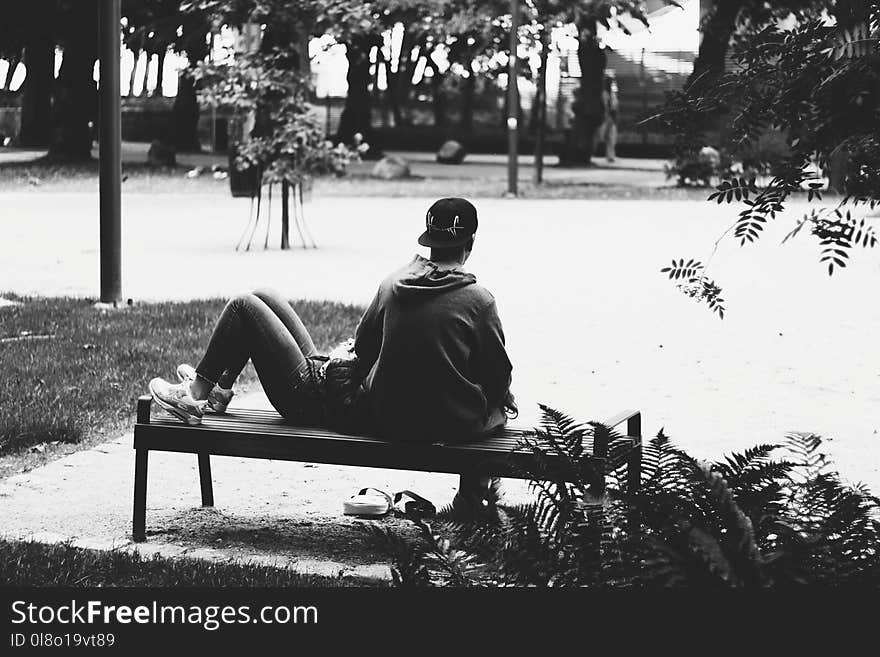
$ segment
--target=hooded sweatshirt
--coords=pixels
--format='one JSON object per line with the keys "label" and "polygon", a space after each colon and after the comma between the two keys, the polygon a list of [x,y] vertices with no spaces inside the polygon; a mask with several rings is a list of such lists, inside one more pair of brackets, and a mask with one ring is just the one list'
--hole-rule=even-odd
{"label": "hooded sweatshirt", "polygon": [[369,369],[366,379],[367,396],[374,421],[382,433],[394,439],[425,442],[466,440],[504,425],[506,420],[502,405],[510,384],[512,367],[505,350],[503,333],[494,298],[486,289],[476,283],[475,275],[457,269],[447,270],[418,255],[410,263],[385,279],[361,320],[356,333],[355,351],[361,363]]}

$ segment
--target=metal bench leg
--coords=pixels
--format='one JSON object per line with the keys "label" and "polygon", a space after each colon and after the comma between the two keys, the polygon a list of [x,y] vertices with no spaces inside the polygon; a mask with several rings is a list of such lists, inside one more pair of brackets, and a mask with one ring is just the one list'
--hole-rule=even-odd
{"label": "metal bench leg", "polygon": [[632,449],[628,456],[627,463],[627,491],[631,493],[639,490],[641,481],[642,445],[640,441]]}
{"label": "metal bench leg", "polygon": [[144,449],[137,449],[136,454],[134,492],[133,523],[132,528],[132,537],[135,542],[141,542],[146,539],[145,530],[146,497],[147,487],[148,455],[148,450]]}
{"label": "metal bench leg", "polygon": [[200,453],[198,456],[199,471],[201,491],[202,506],[211,507],[214,505],[210,459],[210,455],[206,453]]}
{"label": "metal bench leg", "polygon": [[641,472],[642,448],[641,417],[640,412],[630,417],[627,423],[627,436],[634,440],[634,444],[627,460],[627,491],[632,492],[636,491],[640,488]]}

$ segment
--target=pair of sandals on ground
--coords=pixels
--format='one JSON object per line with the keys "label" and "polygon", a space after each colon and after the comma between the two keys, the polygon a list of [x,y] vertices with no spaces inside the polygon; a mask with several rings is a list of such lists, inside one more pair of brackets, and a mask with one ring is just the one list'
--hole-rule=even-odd
{"label": "pair of sandals on ground", "polygon": [[[406,517],[419,517],[424,518],[436,515],[437,509],[429,500],[409,490],[400,491],[391,496],[380,489],[369,487],[362,489],[343,504],[343,515],[366,517],[383,517],[392,511],[398,515]],[[487,494],[491,484],[489,479],[475,489],[461,490],[456,494],[450,507],[453,515],[462,520],[480,518],[494,507]],[[497,487],[497,478],[494,482]]]}
{"label": "pair of sandals on ground", "polygon": [[427,499],[409,490],[405,490],[395,493],[393,497],[378,488],[368,487],[362,489],[355,495],[343,503],[343,511],[344,515],[367,517],[381,517],[386,515],[391,511],[406,516],[418,515],[423,517],[436,515],[436,507]]}

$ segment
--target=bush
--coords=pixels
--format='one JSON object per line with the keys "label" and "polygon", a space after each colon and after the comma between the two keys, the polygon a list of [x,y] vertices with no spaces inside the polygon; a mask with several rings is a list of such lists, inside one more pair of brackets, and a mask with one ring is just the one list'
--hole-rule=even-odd
{"label": "bush", "polygon": [[528,473],[537,499],[533,504],[509,507],[494,504],[480,521],[464,521],[450,507],[441,511],[433,525],[423,518],[412,517],[421,530],[419,541],[410,543],[385,531],[374,529],[392,557],[394,581],[399,586],[452,585],[456,586],[623,587],[665,586],[714,587],[763,587],[796,583],[880,585],[880,523],[877,518],[880,502],[863,487],[847,487],[830,468],[817,435],[791,432],[780,445],[759,445],[714,463],[700,462],[674,446],[662,431],[644,447],[641,488],[628,491],[624,472],[611,473],[607,494],[601,499],[592,498],[587,481],[564,482],[549,480],[541,464],[541,454],[561,454],[574,469],[582,457],[582,440],[603,431],[612,440],[621,437],[599,423],[583,425],[550,408],[543,407],[543,426],[528,446],[538,455],[536,468]]}

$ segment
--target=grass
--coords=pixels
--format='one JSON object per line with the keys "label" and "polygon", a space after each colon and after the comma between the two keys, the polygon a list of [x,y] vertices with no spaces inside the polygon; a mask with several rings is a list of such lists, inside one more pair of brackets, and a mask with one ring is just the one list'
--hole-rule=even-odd
{"label": "grass", "polygon": [[[315,180],[311,194],[315,197],[380,197],[385,198],[440,197],[449,195],[452,189],[458,195],[471,198],[503,198],[507,190],[506,180],[478,175],[465,166],[461,171],[461,177],[433,178],[416,176],[398,180],[378,180],[362,173],[353,173],[340,178],[323,178]],[[526,199],[627,200],[685,200],[706,201],[713,188],[703,187],[677,187],[671,179],[668,185],[659,187],[560,180],[550,180],[539,186],[523,178],[522,173],[518,186],[519,197]],[[0,192],[98,192],[98,164],[95,160],[89,163],[53,163],[48,161],[0,162]],[[123,193],[173,194],[190,193],[229,195],[229,183],[227,179],[216,180],[209,171],[192,179],[186,176],[191,166],[153,167],[145,163],[123,162]],[[794,198],[807,198],[804,192],[793,194]]]}
{"label": "grass", "polygon": [[[431,197],[447,196],[453,188],[458,195],[474,198],[499,198],[505,196],[507,181],[480,176],[464,167],[459,178],[426,178],[416,176],[400,180],[380,180],[356,173],[340,178],[323,178],[315,181],[312,194],[316,197]],[[43,160],[24,162],[0,162],[0,191],[65,192],[98,191],[98,160],[87,163],[60,163]],[[709,192],[705,189],[679,188],[672,186],[658,188],[559,181],[550,181],[538,186],[529,181],[519,180],[519,195],[523,198],[548,199],[608,199],[705,200]],[[186,176],[191,167],[183,165],[172,167],[152,167],[146,163],[123,162],[123,193],[210,193],[229,194],[229,183],[227,179],[216,180],[209,171],[193,179]]]}
{"label": "grass", "polygon": [[[225,301],[217,299],[186,302],[142,304],[120,310],[97,310],[91,300],[64,298],[23,298],[8,294],[3,296],[23,303],[0,308],[0,360],[3,370],[0,385],[0,476],[39,464],[54,454],[61,455],[120,434],[134,418],[136,397],[146,392],[147,381],[155,375],[173,379],[175,366],[181,362],[197,363]],[[351,336],[363,309],[334,302],[301,301],[295,303],[318,348],[324,350]],[[250,365],[240,380],[246,389],[257,381]],[[35,454],[28,449],[40,445]]]}
{"label": "grass", "polygon": [[[377,180],[366,176],[352,175],[330,181],[319,180],[314,183],[314,196],[361,197],[440,197],[449,195],[452,188],[457,195],[469,198],[503,198],[507,190],[507,180],[490,179],[478,177],[446,178],[425,178],[415,177],[398,180]],[[610,184],[586,183],[571,181],[548,181],[540,185],[520,179],[518,183],[518,197],[529,199],[631,200],[641,199],[664,200],[696,200],[705,201],[710,191],[705,189],[679,188],[671,186],[657,188]],[[468,169],[463,169],[464,176]]]}
{"label": "grass", "polygon": [[378,581],[302,574],[283,568],[236,562],[215,562],[184,558],[164,558],[157,555],[146,557],[139,554],[119,551],[99,551],[76,548],[68,544],[47,545],[35,542],[11,542],[0,539],[0,586],[57,587],[245,587],[253,588],[272,587],[304,588],[380,585]]}

